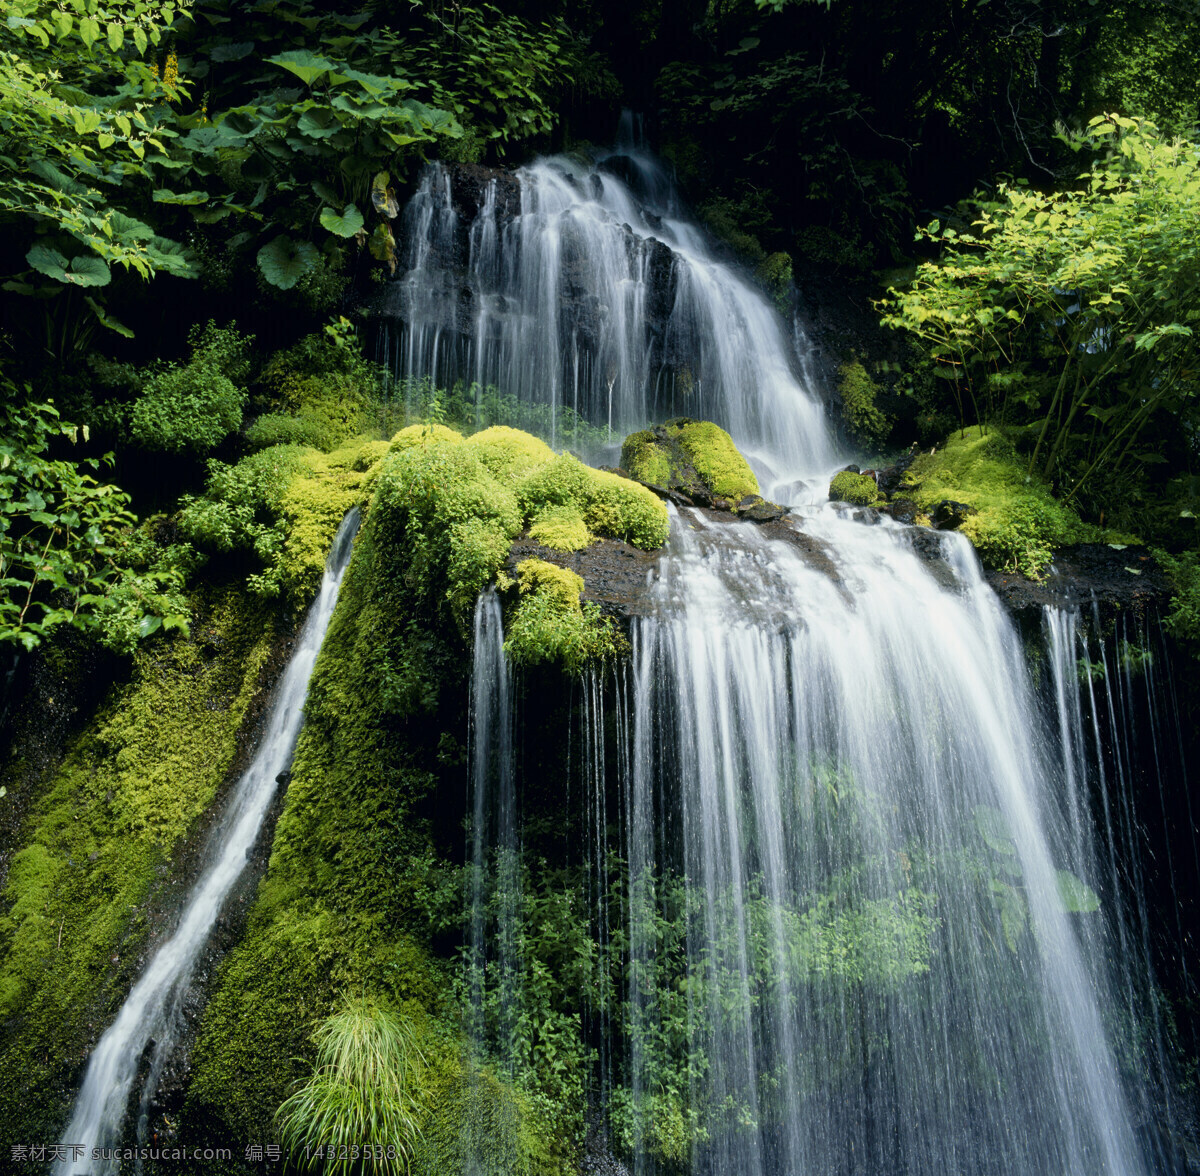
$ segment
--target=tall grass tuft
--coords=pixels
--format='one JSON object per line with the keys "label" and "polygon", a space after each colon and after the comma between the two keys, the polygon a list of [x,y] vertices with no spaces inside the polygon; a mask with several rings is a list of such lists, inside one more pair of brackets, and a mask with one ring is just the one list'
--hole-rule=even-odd
{"label": "tall grass tuft", "polygon": [[350,997],[341,1009],[326,1019],[312,1035],[318,1054],[313,1074],[289,1096],[276,1112],[282,1141],[295,1166],[346,1176],[356,1172],[407,1174],[420,1129],[421,1109],[414,1095],[426,1065],[412,1029],[391,1010],[370,997]]}

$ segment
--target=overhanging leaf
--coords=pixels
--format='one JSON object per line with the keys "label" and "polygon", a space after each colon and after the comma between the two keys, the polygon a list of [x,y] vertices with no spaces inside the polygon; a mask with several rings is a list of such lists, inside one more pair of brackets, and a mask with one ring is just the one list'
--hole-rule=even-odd
{"label": "overhanging leaf", "polygon": [[134,332],[118,320],[107,313],[107,309],[90,296],[85,296],[85,301],[99,322],[105,327],[126,338],[134,338]]}
{"label": "overhanging leaf", "polygon": [[338,214],[332,208],[322,208],[320,215],[320,223],[324,228],[340,237],[346,238],[351,237],[358,233],[364,226],[364,220],[361,213],[354,204],[347,204],[342,214]]}
{"label": "overhanging leaf", "polygon": [[204,203],[209,199],[208,192],[196,190],[179,193],[172,192],[166,189],[156,189],[152,194],[153,201],[159,203],[182,205],[196,205]]}
{"label": "overhanging leaf", "polygon": [[319,255],[314,245],[308,242],[295,242],[285,235],[281,235],[260,249],[257,255],[258,265],[268,283],[282,290],[291,289],[317,260]]}
{"label": "overhanging leaf", "polygon": [[266,59],[268,63],[280,66],[297,76],[307,85],[311,85],[313,81],[325,74],[335,71],[335,65],[326,59],[305,50],[294,50]]}

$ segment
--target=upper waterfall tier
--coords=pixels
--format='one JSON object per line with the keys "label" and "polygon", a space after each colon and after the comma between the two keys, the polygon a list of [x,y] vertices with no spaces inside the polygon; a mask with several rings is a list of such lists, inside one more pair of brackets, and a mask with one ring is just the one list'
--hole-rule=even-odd
{"label": "upper waterfall tier", "polygon": [[387,360],[400,377],[428,377],[443,387],[461,379],[550,406],[552,434],[557,411],[568,407],[614,436],[652,421],[685,415],[719,422],[770,472],[783,479],[826,470],[836,458],[821,403],[805,373],[803,350],[771,304],[736,268],[720,260],[703,231],[685,219],[670,178],[654,158],[633,148],[586,164],[569,156],[541,160],[511,176],[476,168],[430,165],[403,216],[403,277],[390,286],[382,310],[399,328],[387,333]]}

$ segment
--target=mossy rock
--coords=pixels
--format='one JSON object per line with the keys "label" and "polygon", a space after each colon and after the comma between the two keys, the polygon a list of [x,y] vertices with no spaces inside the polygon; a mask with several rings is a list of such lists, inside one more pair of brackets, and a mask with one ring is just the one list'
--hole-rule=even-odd
{"label": "mossy rock", "polygon": [[873,477],[859,474],[851,470],[843,470],[834,476],[829,486],[829,497],[831,501],[839,501],[858,506],[872,506],[882,502],[883,498]]}
{"label": "mossy rock", "polygon": [[920,454],[904,474],[896,495],[913,500],[921,511],[937,520],[939,507],[948,502],[956,507],[953,513],[959,530],[971,540],[986,567],[1019,573],[1036,580],[1048,570],[1054,548],[1077,543],[1096,542],[1138,543],[1137,538],[1084,523],[1075,511],[1054,498],[1047,484],[1029,470],[1004,432],[992,426],[983,432],[977,425],[951,437],[934,454]]}
{"label": "mossy rock", "polygon": [[622,445],[621,466],[640,482],[666,490],[680,492],[705,506],[719,499],[734,505],[746,497],[760,495],[757,479],[727,432],[712,422],[678,418],[665,424],[629,435]]}

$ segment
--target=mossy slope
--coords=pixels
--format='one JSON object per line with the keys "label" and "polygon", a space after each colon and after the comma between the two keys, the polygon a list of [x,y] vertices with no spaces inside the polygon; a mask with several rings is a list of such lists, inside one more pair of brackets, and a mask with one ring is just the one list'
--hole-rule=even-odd
{"label": "mossy slope", "polygon": [[130,680],[113,687],[93,721],[72,741],[61,766],[34,801],[3,894],[0,940],[0,1117],[6,1139],[54,1139],[78,1069],[136,975],[149,930],[145,905],[156,878],[168,871],[172,853],[212,801],[238,749],[238,731],[261,685],[260,675],[278,632],[273,614],[241,589],[214,589],[195,598],[192,637],[155,641],[136,655]]}
{"label": "mossy slope", "polygon": [[[441,868],[436,850],[439,789],[461,789],[461,762],[446,753],[444,732],[464,729],[470,613],[480,590],[499,576],[513,537],[548,511],[574,512],[591,531],[656,546],[666,535],[666,511],[652,494],[625,479],[597,472],[513,429],[493,428],[466,439],[444,427],[414,426],[397,433],[375,481],[374,491],[310,687],[305,720],[269,866],[245,938],[225,962],[199,1033],[185,1112],[188,1138],[272,1138],[274,1112],[306,1070],[312,1029],[352,990],[374,993],[416,1024],[437,1076],[425,1090],[424,1142],[413,1171],[442,1172],[461,1148],[466,1077],[463,1032],[450,969],[434,949],[432,907]],[[522,566],[510,624],[515,654],[574,668],[611,650],[609,628],[580,607],[580,578],[554,566],[531,560]],[[498,1172],[559,1171],[564,1149],[551,1114],[525,1106],[522,1095],[489,1078],[493,1094],[466,1117],[495,1125],[488,1155],[509,1158]]]}

